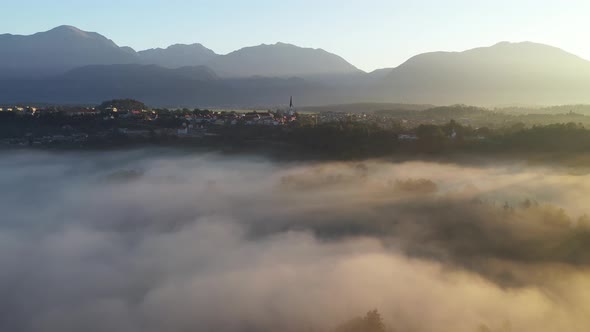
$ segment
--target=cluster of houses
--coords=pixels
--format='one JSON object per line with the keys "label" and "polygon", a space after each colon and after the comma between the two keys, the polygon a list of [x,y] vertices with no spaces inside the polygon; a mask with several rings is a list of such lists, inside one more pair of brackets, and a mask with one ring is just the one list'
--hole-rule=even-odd
{"label": "cluster of houses", "polygon": [[158,116],[156,112],[144,109],[119,109],[115,107],[109,107],[102,111],[97,111],[93,114],[101,114],[104,116],[104,120],[112,119],[116,117],[123,119],[151,120],[155,120]]}
{"label": "cluster of houses", "polygon": [[[95,107],[74,106],[38,108],[27,106],[0,106],[0,112],[12,112],[22,116],[36,116],[46,114],[58,113],[68,116],[84,117],[89,116],[106,121],[117,119],[127,119],[128,128],[120,127],[93,133],[91,139],[101,141],[108,141],[120,136],[124,136],[134,139],[149,139],[157,137],[201,138],[206,136],[217,135],[215,127],[244,125],[245,126],[282,126],[297,121],[298,115],[293,108],[292,101],[288,109],[274,111],[254,111],[240,112],[232,111],[186,110],[158,110],[138,109],[134,106],[122,107],[111,105],[107,107]],[[67,144],[83,144],[89,141],[89,134],[78,132],[66,125],[60,130],[56,130],[50,135],[40,137],[29,133],[21,137],[0,140],[0,145],[44,145]],[[146,121],[155,121],[162,120],[161,125],[153,126],[139,123]],[[138,121],[137,125],[132,123]]]}
{"label": "cluster of houses", "polygon": [[236,125],[241,123],[247,125],[283,125],[297,120],[296,114],[292,111],[282,111],[272,112],[268,111],[262,112],[255,112],[240,113],[232,112],[206,112],[187,115],[183,116],[188,124],[207,125]]}
{"label": "cluster of houses", "polygon": [[37,110],[37,108],[29,106],[11,106],[5,107],[7,106],[0,106],[0,112],[16,112],[20,114],[27,115],[34,115]]}
{"label": "cluster of houses", "polygon": [[185,115],[181,126],[177,131],[177,136],[182,137],[201,137],[209,135],[206,129],[211,126],[234,126],[240,124],[250,126],[254,125],[263,126],[281,126],[297,120],[296,114],[290,111],[286,112],[280,111],[274,112],[258,112],[257,111],[244,113],[228,112],[205,112]]}
{"label": "cluster of houses", "polygon": [[51,113],[60,112],[67,115],[71,116],[84,115],[96,115],[101,113],[100,111],[94,108],[82,107],[65,107],[57,109],[52,107],[46,108],[40,108],[29,106],[0,106],[0,112],[12,112],[18,115],[29,115],[29,116],[42,114],[45,113]]}
{"label": "cluster of houses", "polygon": [[314,120],[316,124],[322,124],[342,122],[352,122],[369,123],[373,123],[384,129],[390,129],[400,121],[390,121],[387,118],[373,112],[363,113],[337,112],[339,111],[329,111],[327,112],[322,112],[314,115]]}
{"label": "cluster of houses", "polygon": [[148,118],[155,119],[156,117],[156,112],[142,109],[138,110],[123,110],[112,107],[102,110],[92,107],[72,106],[56,108],[51,107],[47,108],[40,108],[28,106],[0,106],[0,112],[13,112],[19,115],[36,115],[46,113],[52,113],[59,112],[69,116],[100,115],[104,115],[105,119],[114,118],[114,117],[125,118],[148,119]]}
{"label": "cluster of houses", "polygon": [[154,110],[136,109],[124,110],[111,107],[101,111],[91,108],[80,108],[67,113],[71,115],[93,115],[102,114],[105,120],[117,118],[126,119],[146,120],[151,121],[168,116],[181,117],[184,121],[184,127],[189,128],[199,128],[210,125],[219,125],[217,126],[244,124],[247,125],[262,125],[273,126],[283,125],[297,120],[296,114],[293,110],[272,112],[270,111],[258,112],[256,111],[244,113],[219,111],[211,111],[195,112],[188,114],[181,115],[172,113],[167,115]]}

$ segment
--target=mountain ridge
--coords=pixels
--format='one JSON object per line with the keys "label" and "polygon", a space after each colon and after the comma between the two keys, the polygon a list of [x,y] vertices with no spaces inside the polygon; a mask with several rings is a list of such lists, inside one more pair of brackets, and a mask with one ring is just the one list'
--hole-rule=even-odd
{"label": "mountain ridge", "polygon": [[96,64],[133,63],[137,61],[136,55],[127,48],[121,48],[111,40],[95,32],[86,32],[72,26],[63,25],[50,30],[29,35],[16,35],[8,34],[0,35],[0,76],[7,77],[41,77],[60,74],[77,67]]}
{"label": "mountain ridge", "polygon": [[[228,78],[236,78],[252,76],[282,77],[355,72],[360,71],[341,57],[321,49],[305,48],[286,43],[266,44],[242,48],[225,55],[220,55],[198,43],[190,44],[175,44],[165,48],[156,48],[138,51],[126,46],[119,46],[113,41],[98,33],[85,31],[71,25],[62,25],[46,31],[27,35],[0,34],[0,77],[45,77],[62,74],[74,68],[90,65],[134,64],[153,64],[173,68],[206,65]],[[258,54],[254,58],[260,57],[258,61],[252,58],[251,52]],[[248,71],[246,67],[253,68]]]}
{"label": "mountain ridge", "polygon": [[[464,103],[483,106],[500,105],[537,104],[541,105],[590,103],[590,61],[556,47],[532,42],[500,42],[490,46],[471,49],[460,52],[429,52],[416,55],[395,68],[386,68],[367,73],[358,69],[343,58],[322,49],[306,48],[283,42],[246,47],[222,56],[200,44],[176,44],[168,47],[137,52],[130,47],[120,47],[111,40],[97,33],[84,31],[72,26],[60,26],[50,30],[26,36],[6,34],[0,35],[0,77],[5,88],[0,98],[25,97],[30,94],[32,99],[40,100],[44,98],[67,102],[73,95],[63,87],[79,91],[75,98],[93,98],[93,84],[83,85],[91,91],[82,91],[71,82],[95,80],[100,83],[102,93],[144,95],[139,89],[147,89],[149,98],[155,102],[164,97],[168,103],[178,97],[178,102],[198,103],[199,97],[209,103],[243,103],[270,104],[286,95],[297,95],[302,104],[310,105],[361,102],[377,102],[444,105]],[[146,55],[151,53],[155,57],[146,61]],[[191,81],[185,89],[181,83]],[[50,96],[48,91],[54,91],[55,96]],[[155,84],[160,80],[167,84]],[[5,83],[17,79],[16,83]]]}
{"label": "mountain ridge", "polygon": [[137,53],[140,59],[140,62],[146,64],[154,64],[172,68],[176,67],[204,65],[213,58],[219,56],[215,52],[199,43],[195,43],[191,44],[175,44],[171,45],[166,48],[155,48],[139,51]]}
{"label": "mountain ridge", "polygon": [[566,99],[570,104],[589,100],[585,97],[590,81],[590,61],[552,46],[530,42],[511,43],[501,42],[488,47],[481,47],[460,52],[432,52],[416,55],[394,69],[384,78],[381,93],[389,92],[400,102],[419,102],[438,104],[462,103],[483,105],[540,102],[544,104],[554,104]]}
{"label": "mountain ridge", "polygon": [[246,47],[212,59],[207,65],[220,75],[230,77],[245,77],[258,75],[263,76],[276,76],[280,77],[293,76],[308,76],[316,74],[336,74],[360,72],[360,70],[338,55],[319,49],[301,47],[291,44],[279,42],[273,44],[264,44]]}

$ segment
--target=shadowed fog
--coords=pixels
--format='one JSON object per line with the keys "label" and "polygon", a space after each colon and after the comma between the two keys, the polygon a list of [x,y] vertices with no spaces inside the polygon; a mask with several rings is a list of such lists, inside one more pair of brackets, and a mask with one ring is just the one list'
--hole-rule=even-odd
{"label": "shadowed fog", "polygon": [[587,195],[590,191],[590,175],[569,174],[567,170],[512,164],[461,165],[420,162],[396,163],[373,161],[349,163],[277,163],[265,159],[208,155],[184,155],[166,151],[132,151],[115,153],[49,154],[38,152],[4,152],[0,157],[0,196],[3,204],[0,225],[0,331],[46,332],[103,331],[119,332],[204,331],[330,331],[342,322],[376,308],[393,331],[587,331],[590,327],[590,221]]}

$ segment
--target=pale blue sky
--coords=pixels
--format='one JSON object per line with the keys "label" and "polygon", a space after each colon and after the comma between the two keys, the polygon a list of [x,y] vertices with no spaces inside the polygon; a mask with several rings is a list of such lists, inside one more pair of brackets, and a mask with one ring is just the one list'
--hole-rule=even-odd
{"label": "pale blue sky", "polygon": [[500,41],[535,41],[560,47],[590,60],[590,0],[504,0],[488,1],[466,0],[355,0],[294,0],[290,1],[272,0],[239,1],[235,0],[94,0],[1,0],[0,33],[29,34],[65,24],[76,26],[84,30],[100,32],[120,45],[130,46],[138,50],[155,47],[164,47],[174,43],[201,43],[219,53],[227,53],[242,47],[281,41],[308,47],[322,48],[340,55],[361,69],[367,70],[398,65],[412,56],[422,52],[439,50],[456,51],[495,44]]}

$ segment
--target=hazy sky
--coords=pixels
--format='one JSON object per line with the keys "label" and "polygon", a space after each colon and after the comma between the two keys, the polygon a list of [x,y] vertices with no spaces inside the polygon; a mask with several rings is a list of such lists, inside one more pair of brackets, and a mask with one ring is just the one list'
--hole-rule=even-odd
{"label": "hazy sky", "polygon": [[281,41],[309,47],[322,48],[340,55],[361,69],[367,70],[398,65],[417,53],[438,50],[461,50],[494,44],[499,41],[535,41],[560,47],[590,60],[590,44],[586,42],[590,29],[590,0],[505,0],[485,1],[463,0],[367,0],[359,1],[337,0],[300,0],[288,1],[266,0],[99,0],[1,0],[3,14],[0,23],[0,33],[29,34],[65,24],[76,26],[84,30],[99,32],[112,39],[118,44],[140,49],[167,46],[174,43],[201,43],[219,53],[227,53],[245,46]]}

